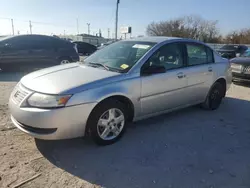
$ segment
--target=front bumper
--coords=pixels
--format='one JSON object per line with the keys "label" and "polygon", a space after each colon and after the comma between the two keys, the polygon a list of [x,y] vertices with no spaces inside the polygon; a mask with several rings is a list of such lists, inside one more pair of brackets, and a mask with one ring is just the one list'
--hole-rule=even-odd
{"label": "front bumper", "polygon": [[233,79],[233,81],[242,82],[250,82],[250,74],[238,73],[234,72],[232,73]]}
{"label": "front bumper", "polygon": [[48,140],[53,140],[74,138],[84,136],[87,120],[96,103],[90,103],[67,107],[55,109],[50,109],[28,108],[22,108],[17,104],[10,98],[9,102],[9,106],[11,115],[11,119],[14,125],[21,130],[26,133],[36,138]]}

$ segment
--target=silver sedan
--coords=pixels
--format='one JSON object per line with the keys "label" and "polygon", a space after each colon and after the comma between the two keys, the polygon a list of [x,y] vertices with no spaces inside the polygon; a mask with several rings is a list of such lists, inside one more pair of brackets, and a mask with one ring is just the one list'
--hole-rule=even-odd
{"label": "silver sedan", "polygon": [[50,140],[72,138],[88,135],[98,144],[104,145],[111,144],[118,140],[124,133],[128,122],[135,121],[186,107],[199,104],[205,108],[213,110],[218,108],[230,85],[232,78],[230,66],[228,60],[222,58],[207,45],[197,41],[187,39],[160,37],[148,37],[116,42],[96,52],[85,59],[83,63],[76,63],[56,66],[38,71],[24,76],[14,89],[9,100],[9,105],[12,122],[21,130],[28,134],[37,138]]}

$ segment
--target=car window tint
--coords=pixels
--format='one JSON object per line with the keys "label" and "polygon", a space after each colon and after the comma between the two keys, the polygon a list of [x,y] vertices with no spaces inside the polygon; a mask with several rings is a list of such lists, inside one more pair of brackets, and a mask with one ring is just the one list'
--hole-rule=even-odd
{"label": "car window tint", "polygon": [[182,49],[181,45],[177,43],[172,43],[174,44],[168,44],[162,47],[151,56],[152,57],[148,60],[149,66],[154,65],[158,66],[163,66],[167,69],[166,70],[174,69],[178,68],[183,67],[184,63],[183,60]]}
{"label": "car window tint", "polygon": [[214,56],[213,51],[209,48],[207,48],[207,62],[209,63],[213,63],[214,61]]}
{"label": "car window tint", "polygon": [[24,50],[29,49],[41,49],[48,48],[50,45],[49,41],[47,37],[33,36],[19,36],[21,37],[17,37],[12,40],[11,45],[14,49],[20,49]]}
{"label": "car window tint", "polygon": [[188,65],[198,65],[207,63],[207,54],[205,46],[201,45],[192,44],[188,44],[186,45],[187,49],[188,61]]}

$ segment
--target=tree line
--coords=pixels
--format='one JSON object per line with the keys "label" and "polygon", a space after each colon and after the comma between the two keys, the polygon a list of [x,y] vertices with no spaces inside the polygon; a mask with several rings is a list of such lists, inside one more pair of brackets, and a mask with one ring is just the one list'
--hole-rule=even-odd
{"label": "tree line", "polygon": [[191,15],[192,16],[185,16],[165,21],[155,22],[150,23],[147,27],[146,30],[147,35],[154,36],[168,36],[175,37],[190,38],[202,41],[208,43],[223,43],[244,44],[250,44],[250,28],[246,29],[242,29],[237,31],[233,31],[229,33],[225,36],[222,36],[218,27],[218,21],[206,20],[199,16],[195,16]]}

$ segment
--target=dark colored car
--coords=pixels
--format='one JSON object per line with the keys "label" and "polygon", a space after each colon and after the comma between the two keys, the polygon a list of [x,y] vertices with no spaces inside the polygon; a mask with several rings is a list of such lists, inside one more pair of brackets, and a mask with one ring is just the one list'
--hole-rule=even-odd
{"label": "dark colored car", "polygon": [[14,36],[0,39],[0,69],[3,71],[27,71],[44,68],[56,65],[69,63],[72,62],[79,61],[79,56],[76,49],[75,44],[55,37],[42,35],[21,35],[17,36]]}
{"label": "dark colored car", "polygon": [[247,46],[243,45],[225,45],[218,50],[216,51],[223,57],[229,59],[235,58],[237,54],[242,55],[248,48]]}
{"label": "dark colored car", "polygon": [[75,41],[77,42],[72,42],[77,45],[76,48],[77,46],[78,53],[82,55],[87,56],[93,53],[97,50],[97,47],[89,43],[84,42],[80,41]]}
{"label": "dark colored car", "polygon": [[230,60],[232,71],[233,81],[248,82],[250,83],[250,50],[248,50],[239,57],[235,58],[234,58]]}

